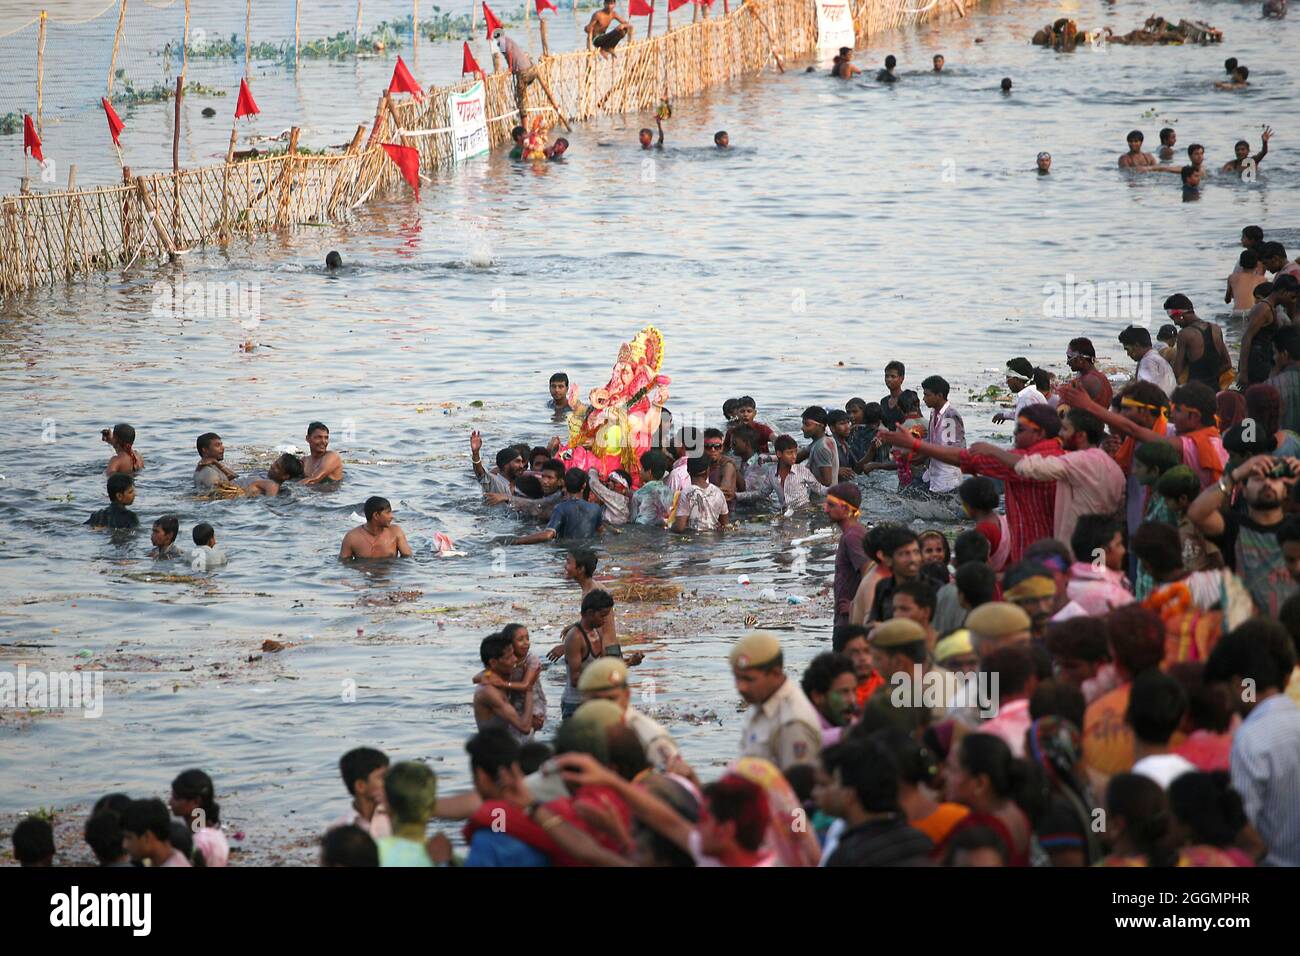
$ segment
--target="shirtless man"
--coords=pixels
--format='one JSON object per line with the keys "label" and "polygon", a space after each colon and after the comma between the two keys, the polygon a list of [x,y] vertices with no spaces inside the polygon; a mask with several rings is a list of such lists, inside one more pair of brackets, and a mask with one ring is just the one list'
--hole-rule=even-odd
{"label": "shirtless man", "polygon": [[195,470],[194,481],[196,491],[201,494],[210,493],[219,488],[229,486],[238,475],[223,464],[224,454],[224,445],[219,435],[215,433],[205,433],[196,438],[196,448],[200,458]]}
{"label": "shirtless man", "polygon": [[[516,740],[530,739],[533,731],[532,710],[533,690],[526,691],[522,713],[512,705],[506,693],[500,686],[485,680],[478,684],[473,694],[473,708],[476,725],[479,731],[495,727],[505,727]],[[493,633],[481,642],[480,655],[487,672],[508,683],[517,662],[512,640],[500,633]]]}
{"label": "shirtless man", "polygon": [[135,429],[128,424],[119,424],[110,429],[102,429],[101,434],[102,440],[110,444],[115,451],[106,468],[107,476],[118,473],[133,475],[143,469],[143,460],[133,447],[135,437]]}
{"label": "shirtless man", "polygon": [[721,489],[729,505],[734,507],[737,491],[745,491],[744,479],[740,474],[734,460],[723,453],[724,435],[719,429],[709,428],[704,430],[704,456],[709,462],[709,481]]}
{"label": "shirtless man", "polygon": [[1036,161],[1036,167],[1037,173],[1041,176],[1049,175],[1050,173],[1052,158],[1050,152],[1042,151],[1037,154]]}
{"label": "shirtless man", "polygon": [[1239,65],[1233,73],[1231,81],[1219,81],[1214,84],[1215,88],[1220,90],[1235,91],[1248,88],[1249,68],[1243,65]]}
{"label": "shirtless man", "polygon": [[311,452],[302,462],[304,485],[315,485],[326,481],[333,482],[341,481],[343,477],[343,462],[338,453],[328,450],[330,432],[327,426],[320,422],[311,422],[308,428],[306,439]]}
{"label": "shirtless man", "polygon": [[[1234,145],[1235,158],[1224,165],[1220,173],[1241,173],[1250,153],[1250,143],[1245,140],[1240,140]],[[1271,127],[1265,126],[1261,135],[1262,146],[1259,152],[1250,158],[1256,167],[1268,153],[1268,144],[1272,134]]]}
{"label": "shirtless man", "polygon": [[933,72],[938,73],[943,71],[945,64],[945,57],[941,54],[935,54],[932,60],[933,66]]}
{"label": "shirtless man", "polygon": [[1165,300],[1164,307],[1169,317],[1179,329],[1172,366],[1179,383],[1200,382],[1218,393],[1221,374],[1233,366],[1220,327],[1207,322],[1196,315],[1190,299],[1184,294],[1176,294]]}
{"label": "shirtless man", "polygon": [[280,493],[282,483],[302,479],[304,469],[302,461],[292,454],[284,453],[269,466],[266,478],[253,480],[244,486],[245,493],[250,496],[264,495],[272,498]]}
{"label": "shirtless man", "polygon": [[349,531],[344,537],[339,557],[344,561],[362,558],[373,558],[410,557],[412,553],[403,529],[394,523],[390,502],[382,497],[374,496],[366,500],[364,507],[366,522]]}
{"label": "shirtless man", "polygon": [[[615,0],[604,0],[602,9],[595,11],[584,29],[589,39],[590,46],[600,50],[603,56],[612,58],[614,47],[632,32],[632,24],[622,18],[615,10]],[[622,25],[614,30],[608,30],[611,22],[616,20]]]}
{"label": "shirtless man", "polygon": [[1224,302],[1232,304],[1235,312],[1242,313],[1249,312],[1255,305],[1254,289],[1265,280],[1264,266],[1259,262],[1258,252],[1248,248],[1242,251],[1237,268],[1228,276]]}
{"label": "shirtless man", "polygon": [[1166,127],[1161,129],[1159,134],[1161,145],[1157,153],[1158,158],[1165,161],[1172,160],[1174,156],[1174,148],[1177,139],[1176,132],[1172,127]]}
{"label": "shirtless man", "polygon": [[1118,158],[1118,167],[1123,168],[1130,168],[1153,167],[1157,165],[1157,160],[1152,154],[1143,152],[1142,147],[1144,136],[1140,130],[1132,130],[1126,138],[1129,151]]}
{"label": "shirtless man", "polygon": [[[589,549],[576,549],[568,552],[565,559],[564,572],[565,579],[574,581],[579,587],[584,598],[591,592],[599,589],[593,578],[598,562],[596,554]],[[616,635],[615,617],[612,610],[597,629],[602,639],[602,646],[610,650],[611,654],[622,658],[627,666],[635,666],[641,663],[644,658],[644,652],[635,651],[627,654],[623,653]],[[547,659],[553,662],[559,660],[564,654],[564,646],[562,642],[549,650]]]}

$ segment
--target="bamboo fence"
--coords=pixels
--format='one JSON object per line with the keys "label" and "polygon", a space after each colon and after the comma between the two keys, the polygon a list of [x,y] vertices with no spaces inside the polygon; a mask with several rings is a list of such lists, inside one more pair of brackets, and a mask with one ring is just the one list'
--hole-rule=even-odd
{"label": "bamboo fence", "polygon": [[[418,148],[421,170],[444,169],[454,164],[448,94],[470,89],[473,78],[449,87],[430,89],[422,101],[394,102],[383,96],[370,126],[361,125],[345,153],[326,156],[296,154],[292,145],[286,154],[137,177],[126,168],[120,185],[9,195],[0,200],[0,298],[93,272],[170,259],[193,247],[276,230],[346,221],[369,199],[401,184],[401,175],[379,144],[394,141]],[[502,71],[484,77],[490,146],[508,142],[510,129],[521,122],[519,111],[548,114],[548,126],[556,126],[555,105],[569,121],[654,108],[660,101],[683,98],[813,51],[817,45],[815,7],[811,0],[746,0],[726,15],[704,18],[658,36],[621,45],[613,59],[585,49],[542,58],[536,65],[543,82],[529,84],[520,103],[515,76]],[[958,0],[943,0],[918,13],[918,0],[851,0],[858,43],[883,30],[965,11]]]}

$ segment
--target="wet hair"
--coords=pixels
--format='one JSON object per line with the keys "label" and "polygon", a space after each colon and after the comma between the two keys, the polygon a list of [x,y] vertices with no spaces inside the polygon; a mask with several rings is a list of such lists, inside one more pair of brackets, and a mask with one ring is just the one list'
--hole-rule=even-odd
{"label": "wet hair", "polygon": [[978,531],[972,529],[959,534],[954,543],[954,558],[958,571],[967,564],[976,563],[987,563],[990,556],[990,545],[988,539]]}
{"label": "wet hair", "polygon": [[886,68],[891,70],[896,66],[897,62],[896,57],[891,54],[886,56],[884,63]]}
{"label": "wet hair", "polygon": [[731,419],[735,412],[738,403],[736,398],[730,398],[723,402],[722,410],[724,418],[728,420]]}
{"label": "wet hair", "polygon": [[306,435],[308,436],[312,435],[316,430],[322,430],[329,434],[329,428],[323,423],[318,421],[314,421],[308,424]]}
{"label": "wet hair", "polygon": [[1167,797],[1172,815],[1189,831],[1192,843],[1226,848],[1231,847],[1248,821],[1241,796],[1231,785],[1230,775],[1224,771],[1212,772],[1190,772],[1178,775],[1167,787]]}
{"label": "wet hair", "polygon": [[[721,130],[714,133],[714,143],[720,145],[723,139],[727,137],[727,133],[725,130]],[[606,2],[610,2],[610,0],[606,0]]]}
{"label": "wet hair", "polygon": [[1189,164],[1181,167],[1180,172],[1181,181],[1185,184],[1187,184],[1192,175],[1200,173],[1197,167]]}
{"label": "wet hair", "polygon": [[1111,778],[1106,789],[1105,803],[1109,818],[1121,817],[1125,822],[1125,834],[1151,867],[1175,866],[1178,855],[1173,843],[1172,821],[1165,793],[1155,781],[1147,777],[1131,773],[1120,773]]}
{"label": "wet hair", "polygon": [[638,137],[649,137],[653,136],[653,132],[647,127],[642,127],[638,132]]}
{"label": "wet hair", "polygon": [[1139,141],[1144,141],[1144,135],[1140,130],[1134,129],[1129,132],[1126,137],[1126,142]]}
{"label": "wet hair", "polygon": [[1029,709],[1031,720],[1038,720],[1044,717],[1055,716],[1067,721],[1077,729],[1083,726],[1086,712],[1087,702],[1081,689],[1071,684],[1053,679],[1047,679],[1040,682],[1031,696]]}
{"label": "wet hair", "polygon": [[382,751],[367,747],[358,747],[347,752],[339,759],[339,770],[346,789],[349,795],[355,795],[355,783],[366,780],[376,769],[389,767],[389,759]]}
{"label": "wet hair", "polygon": [[129,475],[118,473],[109,476],[106,483],[107,493],[111,501],[134,486],[133,478]]}
{"label": "wet hair", "polygon": [[385,776],[384,783],[385,797],[393,822],[397,824],[426,822],[436,802],[436,778],[432,769],[422,763],[414,761],[405,761],[392,765]]}
{"label": "wet hair", "polygon": [[14,856],[23,866],[30,866],[42,863],[52,858],[55,853],[55,848],[52,825],[45,819],[34,816],[26,816],[14,829],[12,835]]}
{"label": "wet hair", "polygon": [[1297,280],[1295,276],[1290,274],[1279,274],[1274,279],[1272,284],[1275,292],[1283,292],[1292,293],[1300,291],[1300,280]]}
{"label": "wet hair", "polygon": [[835,678],[844,673],[855,674],[853,664],[848,657],[840,653],[831,651],[821,653],[814,657],[802,674],[800,685],[805,695],[810,697],[813,692],[824,694],[828,693]]}
{"label": "wet hair", "polygon": [[1238,65],[1238,60],[1234,57],[1229,57],[1224,62],[1225,72],[1230,73],[1234,72]]}
{"label": "wet hair", "polygon": [[1068,350],[1075,352],[1082,356],[1092,359],[1096,359],[1096,353],[1094,345],[1090,339],[1085,337],[1079,337],[1070,340],[1067,346]]}
{"label": "wet hair", "polygon": [[1172,403],[1176,405],[1180,404],[1199,412],[1202,426],[1213,426],[1216,421],[1217,409],[1216,392],[1207,385],[1197,382],[1190,382],[1176,388],[1172,394],[1171,399]]}
{"label": "wet hair", "polygon": [[596,553],[589,549],[573,549],[568,552],[576,567],[582,571],[588,577],[593,576],[598,566],[598,559]]}
{"label": "wet hair", "polygon": [[652,449],[641,454],[640,463],[643,468],[650,473],[653,479],[658,480],[671,469],[672,463],[665,453],[656,449]]}
{"label": "wet hair", "polygon": [[[172,793],[180,799],[197,801],[203,812],[205,825],[220,823],[220,808],[214,797],[214,785],[210,775],[199,769],[190,769],[179,774],[172,782]],[[186,821],[187,825],[192,821]]]}
{"label": "wet hair", "polygon": [[1150,347],[1152,343],[1149,330],[1140,326],[1128,326],[1119,334],[1118,339],[1122,345],[1133,345]]}
{"label": "wet hair", "polygon": [[992,479],[984,476],[974,476],[963,481],[958,489],[958,494],[961,501],[974,511],[992,512],[997,509],[1000,499],[996,486]]}
{"label": "wet hair", "polygon": [[1162,746],[1167,744],[1183,719],[1188,705],[1186,693],[1180,683],[1157,668],[1153,668],[1137,676],[1132,682],[1125,721],[1132,728],[1135,738],[1143,743]]}
{"label": "wet hair", "polygon": [[321,864],[327,867],[379,867],[379,854],[377,846],[371,835],[356,825],[349,824],[335,827],[326,832],[321,839]]}
{"label": "wet hair", "polygon": [[873,735],[865,739],[853,739],[826,748],[821,754],[822,764],[827,774],[833,776],[838,772],[839,778],[844,786],[854,791],[864,811],[868,813],[896,812],[898,808],[898,788],[900,777],[900,768],[894,755],[884,743]]}
{"label": "wet hair", "polygon": [[112,430],[112,434],[114,438],[123,443],[129,445],[133,444],[136,438],[136,432],[133,426],[122,423],[114,426]]}
{"label": "wet hair", "polygon": [[508,769],[519,761],[520,745],[504,727],[494,727],[479,732],[466,742],[465,749],[470,759],[471,770],[482,770],[492,778],[502,769]]}
{"label": "wet hair", "polygon": [[1167,144],[1169,140],[1175,133],[1174,129],[1170,127],[1164,127],[1159,132],[1159,136],[1161,144]]}
{"label": "wet hair", "polygon": [[1004,92],[1012,89],[1012,80],[1008,76],[1001,79],[1000,88]]}
{"label": "wet hair", "polygon": [[710,427],[703,430],[703,437],[706,441],[710,439],[722,439],[724,436],[724,432],[718,428]]}
{"label": "wet hair", "polygon": [[1086,514],[1079,517],[1070,542],[1076,561],[1087,562],[1095,560],[1098,551],[1104,551],[1113,539],[1116,533],[1120,532],[1120,524],[1110,515]]}
{"label": "wet hair", "polygon": [[336,251],[331,250],[327,255],[325,262],[326,268],[331,269],[337,269],[343,267],[343,261],[341,255]]}
{"label": "wet hair", "polygon": [[556,475],[557,479],[562,481],[567,473],[567,469],[565,464],[562,460],[553,458],[545,462],[540,470],[543,472],[550,472]]}
{"label": "wet hair", "polygon": [[737,405],[737,410],[744,408],[756,409],[757,408],[755,400],[752,396],[744,395],[746,396],[741,396],[736,399]]}
{"label": "wet hair", "polygon": [[387,499],[379,496],[372,496],[365,501],[364,506],[364,514],[368,522],[375,515],[385,510],[391,510],[391,504]]}
{"label": "wet hair", "polygon": [[1108,632],[1104,619],[1093,617],[1081,616],[1066,620],[1049,623],[1045,633],[1046,649],[1053,658],[1076,659],[1091,663],[1103,662],[1109,658]]}
{"label": "wet hair", "polygon": [[893,371],[897,372],[900,378],[905,378],[905,367],[903,363],[896,360],[886,362],[884,369],[885,373]]}
{"label": "wet hair", "polygon": [[215,533],[212,525],[206,522],[201,522],[193,527],[192,532],[192,539],[195,545],[205,546],[211,543],[215,537]]}
{"label": "wet hair", "polygon": [[149,832],[159,841],[170,842],[171,828],[171,818],[167,806],[159,798],[132,800],[124,809],[121,819],[123,831],[139,837]]}
{"label": "wet hair", "polygon": [[497,660],[509,650],[513,650],[513,641],[498,631],[489,635],[482,640],[480,646],[480,656],[482,663],[485,667],[490,666],[491,662]]}
{"label": "wet hair", "polygon": [[540,480],[535,475],[525,474],[519,477],[516,482],[515,490],[518,495],[526,498],[535,500],[543,497],[543,489]]}
{"label": "wet hair", "polygon": [[276,460],[286,475],[286,480],[291,481],[298,480],[303,477],[304,471],[302,460],[296,456],[288,453],[284,453]]}
{"label": "wet hair", "polygon": [[589,592],[584,596],[580,606],[580,612],[584,614],[595,611],[613,608],[615,604],[614,599],[607,591],[597,588]]}
{"label": "wet hair", "polygon": [[570,468],[565,472],[564,479],[564,488],[566,493],[571,494],[578,494],[584,491],[588,487],[589,479],[587,472],[579,468]]}
{"label": "wet hair", "polygon": [[517,140],[526,135],[527,131],[525,127],[521,125],[517,125],[512,128],[510,133],[512,140]]}
{"label": "wet hair", "polygon": [[1248,225],[1242,229],[1241,235],[1243,239],[1247,239],[1254,243],[1259,243],[1263,241],[1264,235],[1262,228],[1256,225]]}
{"label": "wet hair", "polygon": [[719,780],[704,787],[703,792],[710,815],[720,823],[733,823],[735,827],[735,840],[742,848],[750,852],[757,852],[762,845],[769,824],[770,812],[765,792],[756,784],[737,774],[728,774]]}
{"label": "wet hair", "polygon": [[220,436],[215,433],[210,432],[201,434],[196,440],[196,448],[199,455],[203,456],[205,450],[214,440],[219,440]]}
{"label": "wet hair", "polygon": [[847,412],[839,409],[830,409],[827,413],[827,425],[833,426],[843,421],[849,421],[850,418]]}
{"label": "wet hair", "polygon": [[1280,242],[1274,241],[1260,243],[1259,250],[1259,254],[1261,261],[1277,258],[1286,258],[1286,251],[1284,246]]}
{"label": "wet hair", "polygon": [[869,635],[869,629],[860,625],[842,624],[834,626],[832,637],[832,650],[837,654],[842,654],[847,644],[858,638],[866,639]]}
{"label": "wet hair", "polygon": [[1250,74],[1249,68],[1244,65],[1239,65],[1236,69],[1236,74],[1242,81],[1247,80]]}
{"label": "wet hair", "polygon": [[986,562],[969,562],[958,567],[954,580],[958,593],[971,609],[993,601],[996,590],[996,574]]}
{"label": "wet hair", "polygon": [[1239,264],[1245,269],[1253,269],[1259,264],[1259,257],[1257,252],[1253,249],[1243,249],[1239,257]]}
{"label": "wet hair", "polygon": [[109,810],[102,810],[91,815],[86,822],[83,833],[84,839],[101,865],[120,859],[125,852],[123,842],[124,838],[120,813]]}
{"label": "wet hair", "polygon": [[1291,637],[1280,623],[1264,618],[1252,618],[1222,637],[1208,658],[1205,671],[1205,681],[1213,683],[1222,683],[1237,677],[1254,679],[1257,690],[1283,689],[1295,665],[1296,651]]}
{"label": "wet hair", "polygon": [[805,409],[801,416],[801,421],[806,421],[810,420],[825,425],[827,424],[827,413],[825,407],[814,405]]}
{"label": "wet hair", "polygon": [[983,826],[972,826],[955,833],[947,842],[942,864],[946,867],[955,867],[959,854],[982,850],[994,850],[1000,858],[1004,866],[1009,865],[1009,849],[1002,837],[989,827]]}
{"label": "wet hair", "polygon": [[1045,403],[1037,403],[1026,407],[1017,412],[1017,418],[1024,418],[1044,432],[1044,438],[1055,438],[1060,432],[1060,420],[1054,409]]}
{"label": "wet hair", "polygon": [[163,515],[154,522],[153,526],[162,530],[173,542],[176,538],[179,530],[179,521],[176,515]]}
{"label": "wet hair", "polygon": [[788,450],[798,448],[798,443],[792,436],[784,434],[777,437],[774,441],[774,450],[779,453]]}
{"label": "wet hair", "polygon": [[1170,524],[1159,522],[1148,522],[1141,525],[1134,534],[1131,544],[1133,551],[1158,580],[1184,568],[1181,537],[1178,530]]}
{"label": "wet hair", "polygon": [[1102,421],[1091,413],[1079,408],[1071,408],[1066,417],[1076,432],[1081,432],[1087,436],[1090,446],[1099,446],[1105,436],[1105,427]]}
{"label": "wet hair", "polygon": [[926,378],[922,381],[922,390],[935,393],[947,398],[950,391],[950,385],[945,379],[938,375],[933,375]]}
{"label": "wet hair", "polygon": [[1104,618],[1107,630],[1107,639],[1112,658],[1131,678],[1160,665],[1164,655],[1165,630],[1163,622],[1155,612],[1136,604],[1131,604],[1110,611]]}

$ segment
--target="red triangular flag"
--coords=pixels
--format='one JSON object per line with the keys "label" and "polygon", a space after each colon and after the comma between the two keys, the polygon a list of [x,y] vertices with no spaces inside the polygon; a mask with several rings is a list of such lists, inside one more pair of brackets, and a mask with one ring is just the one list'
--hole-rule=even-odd
{"label": "red triangular flag", "polygon": [[694,0],[669,0],[669,10],[670,12],[690,3]]}
{"label": "red triangular flag", "polygon": [[465,40],[464,45],[462,74],[471,73],[482,74],[482,70],[476,61],[470,49],[469,43]]}
{"label": "red triangular flag", "polygon": [[402,145],[383,143],[382,146],[392,161],[396,164],[406,180],[414,190],[416,200],[419,200],[419,153],[416,148]]}
{"label": "red triangular flag", "polygon": [[417,100],[423,100],[423,92],[399,54],[389,89],[389,93],[402,92],[413,94]]}
{"label": "red triangular flag", "polygon": [[630,15],[635,16],[647,16],[653,12],[653,5],[645,0],[630,0],[629,9]]}
{"label": "red triangular flag", "polygon": [[557,6],[549,0],[535,0],[535,6],[537,14],[540,16],[543,10],[547,8],[558,13]]}
{"label": "red triangular flag", "polygon": [[34,158],[39,162],[44,162],[41,146],[41,142],[37,133],[32,119],[30,115],[24,115],[24,150],[29,151]]}
{"label": "red triangular flag", "polygon": [[487,39],[491,41],[494,30],[501,29],[501,23],[495,16],[485,2],[482,5],[483,8]]}
{"label": "red triangular flag", "polygon": [[107,98],[101,98],[101,102],[102,106],[105,111],[111,135],[115,145],[120,146],[119,139],[119,135],[124,128],[124,123],[118,116]]}
{"label": "red triangular flag", "polygon": [[246,116],[256,115],[260,113],[249,88],[246,79],[241,79],[235,115],[236,119]]}

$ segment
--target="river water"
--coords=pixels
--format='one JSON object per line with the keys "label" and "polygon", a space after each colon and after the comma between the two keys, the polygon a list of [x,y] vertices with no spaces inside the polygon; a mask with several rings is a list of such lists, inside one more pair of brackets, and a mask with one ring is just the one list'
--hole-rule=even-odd
{"label": "river water", "polygon": [[[972,440],[1010,436],[989,421],[995,406],[967,398],[997,383],[1006,358],[1021,354],[1063,373],[1066,340],[1091,334],[1106,367],[1129,367],[1115,337],[1132,316],[1045,316],[1053,282],[1148,283],[1153,331],[1165,296],[1181,290],[1214,316],[1243,224],[1260,223],[1270,238],[1294,240],[1297,168],[1282,112],[1289,96],[1278,50],[1293,24],[1259,21],[1257,4],[1170,2],[1157,13],[1210,21],[1228,36],[1223,46],[1087,50],[1060,56],[1027,43],[1056,5],[993,2],[966,20],[881,38],[857,59],[867,69],[894,51],[904,78],[892,88],[804,73],[800,63],[676,105],[664,154],[642,154],[634,137],[648,116],[606,118],[575,128],[567,162],[533,170],[498,155],[434,177],[417,204],[405,191],[371,202],[351,225],[259,238],[185,256],[179,266],[142,265],[4,303],[0,331],[0,665],[104,668],[108,693],[101,719],[0,711],[0,815],[40,806],[78,806],[109,790],[161,795],[178,770],[199,765],[211,772],[232,827],[263,849],[317,828],[346,802],[335,765],[344,750],[363,743],[434,765],[443,789],[464,788],[478,639],[511,616],[528,623],[541,650],[576,613],[575,593],[560,580],[558,547],[496,548],[524,523],[485,508],[468,466],[468,432],[482,430],[488,456],[511,440],[538,443],[559,431],[544,408],[548,375],[562,368],[584,389],[604,383],[618,346],[647,323],[663,330],[674,414],[714,423],[726,397],[755,395],[761,420],[795,434],[803,406],[881,396],[883,363],[904,360],[912,388],[932,372],[948,376]],[[689,542],[630,532],[602,540],[602,575],[677,582],[699,606],[630,628],[649,655],[636,680],[653,682],[657,711],[707,779],[734,753],[741,718],[724,657],[763,588],[812,596],[833,573],[833,538],[817,539],[803,562],[790,543],[826,523],[810,515]],[[272,500],[198,501],[189,496],[195,435],[218,431],[237,470],[264,468],[275,445],[297,443],[313,418],[328,422],[348,468],[342,488]],[[1275,119],[1278,133],[1257,183],[1213,176],[1198,202],[1184,202],[1177,176],[1126,177],[1114,168],[1128,130],[1175,126],[1181,144],[1204,142],[1210,168]],[[353,66],[313,64],[311,90],[269,67],[257,81],[264,114],[291,102],[325,143],[364,120],[391,63],[360,84]],[[123,544],[80,525],[104,500],[102,427],[130,421],[148,466],[136,482],[142,532]],[[230,566],[194,580],[160,580],[146,555],[148,522],[168,511],[180,515],[183,543],[198,520],[213,523]],[[383,568],[343,567],[334,559],[353,512],[372,494],[388,496],[417,556]],[[235,283],[260,303],[260,322],[162,309],[161,282]],[[825,599],[782,632],[793,672],[830,643]],[[1145,13],[1085,1],[1070,13],[1083,26],[1137,27]],[[867,519],[901,515],[891,476],[875,475],[865,491]],[[1235,95],[1210,89],[1230,54],[1252,67],[1252,91]],[[467,556],[438,559],[430,549],[435,531],[449,533]],[[459,62],[459,44],[422,50],[425,61]],[[167,133],[136,161],[162,167]],[[331,248],[350,264],[336,276],[319,268]],[[1055,156],[1050,178],[1031,171],[1040,148]],[[546,676],[555,726],[560,688],[554,668]],[[254,660],[267,637],[295,646]],[[730,130],[731,152],[710,147],[717,128]],[[927,73],[934,52],[947,55],[945,76]]]}

